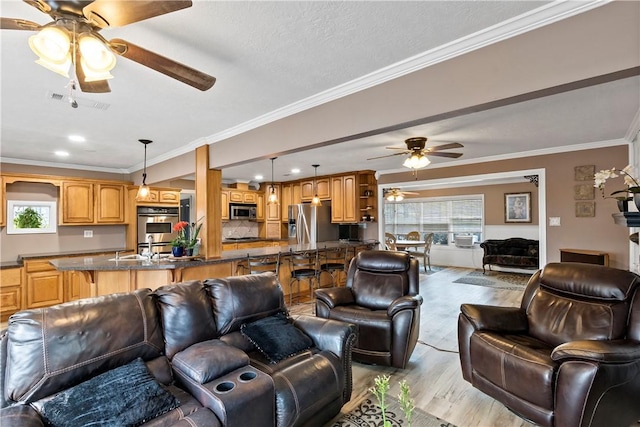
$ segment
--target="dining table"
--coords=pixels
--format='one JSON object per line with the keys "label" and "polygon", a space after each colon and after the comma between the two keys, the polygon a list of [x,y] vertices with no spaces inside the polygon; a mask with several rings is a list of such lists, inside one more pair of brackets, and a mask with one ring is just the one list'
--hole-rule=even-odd
{"label": "dining table", "polygon": [[415,248],[424,247],[426,243],[426,241],[422,240],[402,240],[398,239],[395,243],[397,250],[406,250],[409,248]]}

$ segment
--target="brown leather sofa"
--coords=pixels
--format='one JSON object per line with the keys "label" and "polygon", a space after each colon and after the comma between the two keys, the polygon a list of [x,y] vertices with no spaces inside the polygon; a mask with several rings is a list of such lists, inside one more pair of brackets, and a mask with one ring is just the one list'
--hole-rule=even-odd
{"label": "brown leather sofa", "polygon": [[419,294],[419,264],[417,259],[404,252],[371,250],[361,252],[352,259],[347,275],[346,286],[316,290],[316,316],[324,318],[338,320],[358,325],[358,338],[353,349],[353,359],[360,362],[405,368],[417,342],[420,324],[420,307],[423,299]]}
{"label": "brown leather sofa", "polygon": [[458,324],[459,351],[463,377],[475,387],[496,399],[522,417],[542,426],[572,427],[603,426],[628,426],[640,419],[640,277],[632,272],[595,265],[575,263],[550,263],[533,275],[526,287],[520,307],[502,307],[462,304]]}
{"label": "brown leather sofa", "polygon": [[[71,391],[142,360],[153,382],[161,384],[178,402],[142,420],[144,426],[203,426],[212,427],[320,425],[338,413],[351,394],[351,347],[355,338],[356,326],[307,316],[296,317],[294,325],[305,333],[313,343],[312,347],[275,364],[269,364],[239,331],[242,324],[284,310],[283,294],[272,272],[260,275],[196,282],[190,282],[162,287],[153,292],[147,289],[123,294],[115,294],[16,313],[12,316],[0,342],[0,426],[44,426],[45,422],[40,413],[51,406],[50,402]],[[129,387],[126,375],[119,386],[104,385],[96,399],[100,408],[119,400]],[[74,403],[64,407],[82,411],[83,406],[70,399]],[[142,411],[146,400],[134,409]],[[93,398],[94,392],[84,393]]]}

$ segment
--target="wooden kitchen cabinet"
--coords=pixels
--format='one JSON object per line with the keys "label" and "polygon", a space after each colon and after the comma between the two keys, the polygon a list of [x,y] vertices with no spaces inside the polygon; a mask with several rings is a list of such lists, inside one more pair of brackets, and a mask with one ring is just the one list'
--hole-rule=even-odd
{"label": "wooden kitchen cabinet", "polygon": [[224,221],[229,220],[229,195],[230,197],[229,191],[223,191],[225,190],[221,191],[221,206],[220,204],[221,212],[221,219]]}
{"label": "wooden kitchen cabinet", "polygon": [[87,282],[86,277],[82,272],[76,271],[65,271],[63,274],[63,281],[65,292],[65,301],[72,301],[84,298],[92,297],[91,296],[90,284]]}
{"label": "wooden kitchen cabinet", "polygon": [[317,178],[315,181],[313,180],[302,181],[300,184],[301,198],[302,201],[311,201],[316,192],[320,200],[329,200],[331,197],[331,185],[329,176],[322,178]]}
{"label": "wooden kitchen cabinet", "polygon": [[229,191],[229,200],[230,202],[234,202],[243,203],[244,201],[244,196],[242,191],[236,191],[233,190]]}
{"label": "wooden kitchen cabinet", "polygon": [[124,223],[125,219],[124,209],[125,191],[124,185],[106,184],[96,184],[96,223]]}
{"label": "wooden kitchen cabinet", "polygon": [[265,195],[263,194],[257,194],[256,197],[256,206],[257,204],[256,211],[256,221],[261,222],[265,221]]}
{"label": "wooden kitchen cabinet", "polygon": [[19,267],[0,270],[0,321],[6,321],[9,316],[14,313],[23,309],[23,294],[22,277],[23,269]]}
{"label": "wooden kitchen cabinet", "polygon": [[280,221],[268,221],[266,222],[265,233],[265,238],[268,239],[280,239],[281,237],[281,232],[282,226]]}
{"label": "wooden kitchen cabinet", "polygon": [[85,224],[94,222],[94,183],[77,181],[62,182],[61,193],[61,204],[60,208],[61,212],[61,225],[74,224]]}
{"label": "wooden kitchen cabinet", "polygon": [[281,184],[281,192],[280,199],[281,221],[286,222],[288,221],[288,206],[292,204],[292,184]]}
{"label": "wooden kitchen cabinet", "polygon": [[64,302],[63,277],[63,272],[57,270],[49,263],[49,259],[40,259],[36,260],[27,260],[24,264],[26,280],[25,286],[26,304],[26,309],[50,306]]}
{"label": "wooden kitchen cabinet", "polygon": [[331,192],[332,196],[331,200],[332,222],[337,223],[353,223],[358,222],[359,216],[359,210],[357,200],[357,184],[356,175],[346,175],[342,176],[331,176]]}
{"label": "wooden kitchen cabinet", "polygon": [[314,195],[314,185],[313,180],[309,180],[307,181],[303,181],[300,183],[301,193],[301,200],[304,201],[311,201]]}
{"label": "wooden kitchen cabinet", "polygon": [[257,193],[253,192],[243,192],[243,200],[241,200],[245,203],[257,203]]}
{"label": "wooden kitchen cabinet", "polygon": [[5,210],[6,202],[6,194],[5,196],[6,186],[3,177],[0,177],[0,227],[2,227],[6,226],[6,214]]}

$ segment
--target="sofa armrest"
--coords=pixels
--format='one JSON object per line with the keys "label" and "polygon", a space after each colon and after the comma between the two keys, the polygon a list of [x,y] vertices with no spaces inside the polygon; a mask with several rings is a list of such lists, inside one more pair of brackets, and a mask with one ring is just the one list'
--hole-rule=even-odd
{"label": "sofa armrest", "polygon": [[196,383],[203,384],[207,383],[230,372],[242,367],[249,365],[249,356],[241,350],[226,344],[216,339],[197,343],[175,354],[172,363],[174,371],[181,377],[187,376]]}
{"label": "sofa armrest", "polygon": [[412,310],[420,307],[423,301],[422,296],[418,295],[414,295],[412,296],[409,295],[398,298],[391,303],[387,309],[387,314],[389,318],[393,318],[397,313],[403,310]]}
{"label": "sofa armrest", "polygon": [[350,288],[340,287],[335,287],[331,288],[319,289],[315,291],[315,297],[323,302],[331,309],[335,308],[336,306],[343,305],[353,304],[355,301],[353,294]]}
{"label": "sofa armrest", "polygon": [[601,363],[626,363],[640,360],[640,342],[631,340],[617,340],[607,341],[581,340],[565,343],[560,345],[554,349],[551,355],[552,359],[559,362],[570,360],[586,360]]}
{"label": "sofa armrest", "polygon": [[19,404],[0,409],[0,425],[3,427],[44,427],[44,424],[38,412],[29,405]]}
{"label": "sofa armrest", "polygon": [[356,325],[340,321],[315,317],[306,315],[301,315],[296,317],[292,317],[294,325],[312,338],[315,347],[321,350],[327,350],[332,352],[338,357],[342,359],[347,355],[350,359],[351,347],[355,342],[357,331]]}
{"label": "sofa armrest", "polygon": [[461,304],[461,314],[466,317],[476,330],[486,330],[500,332],[523,333],[528,331],[528,322],[525,311],[519,307],[503,307],[483,305],[467,304]]}

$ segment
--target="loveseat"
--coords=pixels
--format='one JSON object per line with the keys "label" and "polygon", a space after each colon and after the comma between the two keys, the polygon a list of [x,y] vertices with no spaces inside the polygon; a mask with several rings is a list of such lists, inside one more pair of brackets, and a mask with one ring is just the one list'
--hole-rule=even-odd
{"label": "loveseat", "polygon": [[534,240],[515,237],[517,238],[499,239],[490,239],[486,240],[480,244],[484,251],[482,262],[483,264],[483,274],[485,271],[485,266],[489,264],[489,271],[492,265],[507,267],[529,269],[539,269],[539,240]]}
{"label": "loveseat", "polygon": [[[355,325],[307,316],[290,319],[284,305],[282,290],[274,274],[266,274],[181,283],[162,287],[153,292],[146,289],[76,301],[46,308],[26,310],[13,315],[0,340],[0,422],[1,426],[88,425],[93,415],[106,425],[185,426],[277,426],[320,425],[337,414],[351,395],[351,350],[356,332]],[[288,345],[292,328],[306,348],[292,350],[286,346],[275,346],[281,360],[275,363],[260,352],[252,341],[250,332],[265,321],[272,332],[284,330],[284,336],[274,336]]]}

